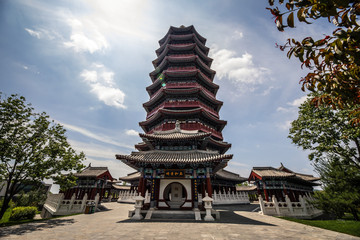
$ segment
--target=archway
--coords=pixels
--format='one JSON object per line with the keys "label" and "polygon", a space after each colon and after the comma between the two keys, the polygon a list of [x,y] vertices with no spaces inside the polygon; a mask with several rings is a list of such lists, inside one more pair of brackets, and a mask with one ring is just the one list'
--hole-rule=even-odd
{"label": "archway", "polygon": [[167,185],[164,191],[164,195],[163,198],[166,202],[168,206],[170,206],[171,209],[179,209],[185,202],[187,198],[187,194],[186,189],[181,183],[177,182],[172,182]]}

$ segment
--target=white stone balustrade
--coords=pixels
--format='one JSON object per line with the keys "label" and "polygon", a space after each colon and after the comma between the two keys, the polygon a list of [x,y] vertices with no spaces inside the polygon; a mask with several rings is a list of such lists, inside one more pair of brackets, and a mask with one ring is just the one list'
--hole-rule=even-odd
{"label": "white stone balustrade", "polygon": [[94,205],[96,210],[100,198],[99,194],[97,194],[94,200],[88,200],[88,197],[86,193],[83,198],[84,199],[77,200],[75,199],[75,195],[74,193],[71,199],[64,199],[64,197],[63,193],[59,193],[61,194],[52,194],[48,195],[47,199],[44,205],[44,209],[41,215],[42,215],[43,218],[53,216],[62,215],[66,215],[78,213],[83,213],[85,210],[86,205]]}
{"label": "white stone balustrade", "polygon": [[[139,196],[139,194],[138,192],[134,190],[135,191],[120,191],[119,193],[119,197],[117,201],[117,202],[122,203],[135,203],[135,197]],[[150,199],[151,197],[148,191],[146,191],[145,196],[144,204],[150,203]]]}
{"label": "white stone balustrade", "polygon": [[218,194],[215,190],[212,196],[213,200],[213,205],[217,205],[236,204],[250,204],[248,193],[244,192],[229,192],[231,191],[221,193],[221,190]]}
{"label": "white stone balustrade", "polygon": [[317,209],[311,204],[308,202],[314,199],[309,195],[304,196],[299,196],[299,202],[291,202],[287,195],[285,197],[285,202],[278,202],[275,196],[272,197],[272,201],[268,202],[263,200],[262,196],[259,196],[259,202],[262,215],[280,216],[284,216],[305,219],[309,219],[313,218],[322,214],[322,211]]}

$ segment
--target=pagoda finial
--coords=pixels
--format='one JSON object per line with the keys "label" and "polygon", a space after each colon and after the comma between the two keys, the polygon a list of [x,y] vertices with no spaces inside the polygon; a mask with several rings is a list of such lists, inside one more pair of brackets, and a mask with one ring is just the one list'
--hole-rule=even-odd
{"label": "pagoda finial", "polygon": [[185,28],[185,26],[183,25],[181,25],[180,28]]}

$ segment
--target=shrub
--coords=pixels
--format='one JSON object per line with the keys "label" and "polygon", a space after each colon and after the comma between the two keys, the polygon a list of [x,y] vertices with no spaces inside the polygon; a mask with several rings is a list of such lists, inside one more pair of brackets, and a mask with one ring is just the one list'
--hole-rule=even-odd
{"label": "shrub", "polygon": [[17,220],[32,219],[35,217],[37,209],[36,207],[17,207],[13,209],[10,218],[10,220],[17,221]]}

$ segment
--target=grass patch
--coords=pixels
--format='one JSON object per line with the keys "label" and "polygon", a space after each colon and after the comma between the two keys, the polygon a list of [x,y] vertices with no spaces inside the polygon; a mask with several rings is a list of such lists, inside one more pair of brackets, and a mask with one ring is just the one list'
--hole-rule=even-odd
{"label": "grass patch", "polygon": [[8,222],[10,218],[12,210],[11,208],[8,208],[5,212],[2,218],[1,220],[0,218],[0,226],[4,223]]}
{"label": "grass patch", "polygon": [[77,215],[84,214],[82,213],[78,213],[66,215],[56,216],[51,218],[41,219],[28,219],[24,220],[12,221],[9,220],[11,213],[11,209],[9,208],[5,213],[3,217],[0,221],[0,227],[3,227],[16,225],[33,222],[39,222],[51,219],[62,218],[64,217]]}
{"label": "grass patch", "polygon": [[355,236],[360,237],[360,221],[348,220],[341,219],[335,220],[310,220],[298,219],[286,217],[280,217],[283,219],[308,225],[321,228],[330,230]]}

